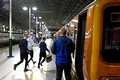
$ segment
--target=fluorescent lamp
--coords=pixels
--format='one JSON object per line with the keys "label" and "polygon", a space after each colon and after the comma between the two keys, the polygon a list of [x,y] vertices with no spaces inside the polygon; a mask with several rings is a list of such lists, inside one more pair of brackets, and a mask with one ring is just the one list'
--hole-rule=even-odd
{"label": "fluorescent lamp", "polygon": [[72,21],[77,23],[79,21],[74,19]]}
{"label": "fluorescent lamp", "polygon": [[39,24],[39,22],[36,23]]}
{"label": "fluorescent lamp", "polygon": [[28,8],[27,7],[23,7],[23,10],[27,10]]}
{"label": "fluorescent lamp", "polygon": [[34,7],[31,9],[36,10],[37,10],[37,7]]}
{"label": "fluorescent lamp", "polygon": [[41,23],[44,24],[44,22]]}
{"label": "fluorescent lamp", "polygon": [[35,17],[32,18],[35,19]]}
{"label": "fluorescent lamp", "polygon": [[39,17],[40,20],[42,17]]}
{"label": "fluorescent lamp", "polygon": [[74,27],[74,24],[69,25],[72,27]]}

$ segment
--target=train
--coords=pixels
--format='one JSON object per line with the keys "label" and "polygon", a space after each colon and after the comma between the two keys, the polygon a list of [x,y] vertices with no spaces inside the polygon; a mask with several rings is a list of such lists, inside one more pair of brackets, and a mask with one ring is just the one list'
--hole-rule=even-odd
{"label": "train", "polygon": [[[1,32],[0,35],[0,47],[4,47],[9,45],[9,33],[7,33]],[[22,39],[22,34],[12,34],[12,44],[15,45],[13,44],[18,44],[20,39]]]}
{"label": "train", "polygon": [[[65,26],[68,32],[67,36],[71,38],[75,44],[75,50],[74,55],[72,58],[72,67],[73,73],[74,71],[77,76],[77,79],[80,80],[120,80],[120,0],[96,0],[87,6],[79,13],[67,24]],[[59,31],[55,34],[54,35],[55,37],[58,36]]]}

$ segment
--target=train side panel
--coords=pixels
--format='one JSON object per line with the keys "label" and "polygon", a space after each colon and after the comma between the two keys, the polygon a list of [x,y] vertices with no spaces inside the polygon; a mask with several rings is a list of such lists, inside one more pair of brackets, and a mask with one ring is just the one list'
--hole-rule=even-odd
{"label": "train side panel", "polygon": [[[114,80],[115,78],[114,79],[112,78],[113,76],[116,77],[114,76],[119,77],[120,75],[120,66],[118,65],[110,65],[109,63],[107,64],[103,63],[105,62],[101,60],[101,53],[100,53],[102,49],[102,44],[103,28],[103,20],[104,14],[103,16],[104,10],[105,8],[111,6],[120,6],[120,0],[101,0],[97,2],[94,7],[94,12],[93,27],[93,33],[92,46],[92,50],[91,63],[90,80]],[[112,77],[110,78],[104,78],[106,77]]]}

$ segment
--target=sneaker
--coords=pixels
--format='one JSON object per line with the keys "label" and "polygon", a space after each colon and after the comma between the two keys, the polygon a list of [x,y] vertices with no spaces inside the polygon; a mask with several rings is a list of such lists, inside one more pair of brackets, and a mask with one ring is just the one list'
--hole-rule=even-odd
{"label": "sneaker", "polygon": [[12,69],[16,70],[16,66],[17,68],[16,64],[14,64],[14,68]]}
{"label": "sneaker", "polygon": [[29,71],[28,69],[24,69],[24,72]]}
{"label": "sneaker", "polygon": [[37,61],[33,61],[33,64],[37,63],[35,62]]}

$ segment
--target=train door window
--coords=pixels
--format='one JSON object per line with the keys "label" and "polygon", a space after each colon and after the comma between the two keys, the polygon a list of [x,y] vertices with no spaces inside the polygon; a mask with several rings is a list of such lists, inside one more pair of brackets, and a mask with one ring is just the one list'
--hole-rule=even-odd
{"label": "train door window", "polygon": [[116,6],[117,7],[113,6],[115,7],[109,7],[104,10],[104,15],[103,30],[103,46],[102,50],[103,48],[102,52],[103,51],[102,53],[102,57],[104,61],[112,63],[120,63],[120,9],[119,11],[120,7]]}
{"label": "train door window", "polygon": [[73,30],[71,30],[71,39],[73,36]]}
{"label": "train door window", "polygon": [[77,30],[77,26],[75,26],[74,33],[74,43],[76,43],[76,39],[77,33],[76,35]]}
{"label": "train door window", "polygon": [[86,12],[80,15],[79,16],[78,29],[77,37],[77,41],[76,54],[76,65],[77,63],[76,67],[76,71],[78,76],[80,80],[83,80],[83,76],[82,72],[83,74],[82,68],[83,70],[82,66],[83,68],[83,62],[84,50],[85,36],[86,27],[87,15],[87,10]]}

